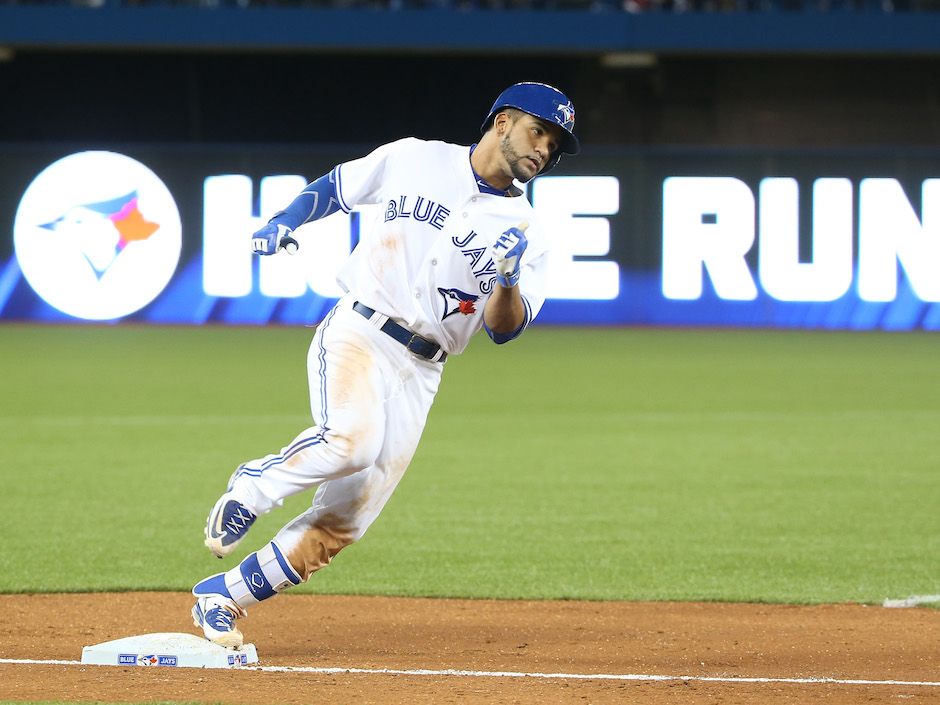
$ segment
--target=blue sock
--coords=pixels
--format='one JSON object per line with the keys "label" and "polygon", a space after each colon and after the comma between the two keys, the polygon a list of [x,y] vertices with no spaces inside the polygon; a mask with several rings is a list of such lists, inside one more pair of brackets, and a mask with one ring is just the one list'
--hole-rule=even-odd
{"label": "blue sock", "polygon": [[301,578],[284,557],[278,546],[272,542],[260,550],[247,556],[239,565],[229,571],[206,578],[193,588],[193,594],[197,596],[216,594],[228,598],[244,609],[270,597],[301,582]]}

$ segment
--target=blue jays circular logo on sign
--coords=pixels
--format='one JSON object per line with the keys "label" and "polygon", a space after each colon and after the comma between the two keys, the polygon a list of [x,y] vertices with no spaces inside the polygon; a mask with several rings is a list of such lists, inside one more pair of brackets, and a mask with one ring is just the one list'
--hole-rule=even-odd
{"label": "blue jays circular logo on sign", "polygon": [[125,155],[103,151],[89,151],[70,155],[51,164],[32,181],[21,199],[14,221],[14,246],[20,269],[33,290],[49,305],[76,318],[95,320],[117,319],[136,312],[154,300],[168,284],[178,265],[182,240],[182,229],[177,205],[164,183],[145,165]]}

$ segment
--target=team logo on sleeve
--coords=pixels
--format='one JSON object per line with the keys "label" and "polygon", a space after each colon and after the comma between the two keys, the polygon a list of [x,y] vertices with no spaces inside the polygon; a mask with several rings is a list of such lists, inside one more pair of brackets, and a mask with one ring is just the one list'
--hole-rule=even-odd
{"label": "team logo on sleeve", "polygon": [[439,287],[438,290],[442,297],[444,302],[444,313],[442,317],[442,321],[455,314],[470,315],[476,312],[475,303],[479,298],[479,296],[467,293],[455,288],[444,289]]}

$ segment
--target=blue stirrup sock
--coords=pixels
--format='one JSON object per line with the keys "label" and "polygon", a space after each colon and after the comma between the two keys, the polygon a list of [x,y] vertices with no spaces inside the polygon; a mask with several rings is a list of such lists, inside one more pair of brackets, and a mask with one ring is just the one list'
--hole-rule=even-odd
{"label": "blue stirrup sock", "polygon": [[241,608],[245,609],[301,582],[301,578],[284,557],[278,546],[272,541],[258,551],[249,555],[237,566],[229,571],[211,576],[199,582],[192,590],[195,597],[214,594],[230,599]]}

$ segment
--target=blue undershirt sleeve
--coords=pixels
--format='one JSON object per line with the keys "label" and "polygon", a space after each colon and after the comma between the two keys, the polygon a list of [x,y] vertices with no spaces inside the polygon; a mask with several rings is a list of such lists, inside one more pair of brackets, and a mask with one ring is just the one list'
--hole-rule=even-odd
{"label": "blue undershirt sleeve", "polygon": [[525,326],[524,324],[514,331],[510,333],[497,333],[493,331],[484,323],[484,328],[488,335],[497,344],[504,344],[514,339],[520,335]]}
{"label": "blue undershirt sleeve", "polygon": [[306,186],[300,194],[284,209],[276,213],[268,222],[274,224],[283,224],[293,230],[305,223],[325,217],[339,210],[340,206],[337,194],[334,169]]}
{"label": "blue undershirt sleeve", "polygon": [[504,344],[518,337],[525,329],[529,323],[531,318],[530,313],[530,308],[528,303],[523,296],[525,316],[521,325],[514,331],[507,333],[498,333],[491,330],[484,321],[484,328],[489,337],[497,344]]}

